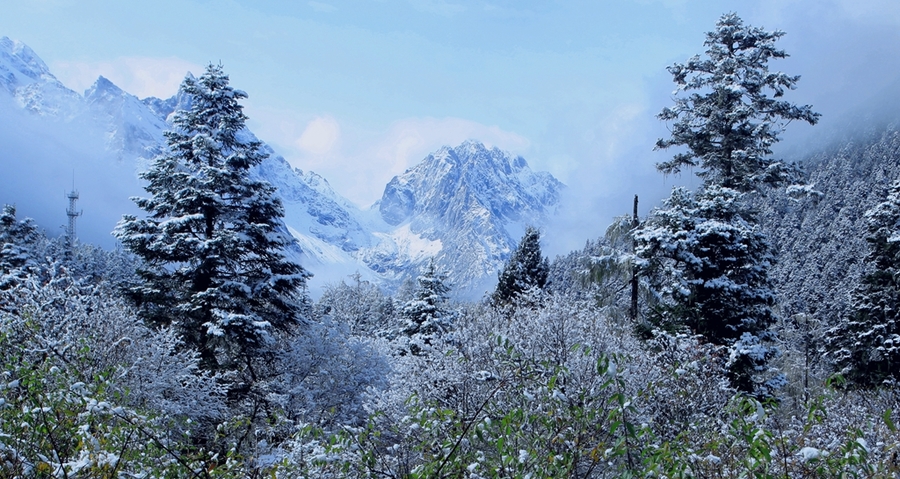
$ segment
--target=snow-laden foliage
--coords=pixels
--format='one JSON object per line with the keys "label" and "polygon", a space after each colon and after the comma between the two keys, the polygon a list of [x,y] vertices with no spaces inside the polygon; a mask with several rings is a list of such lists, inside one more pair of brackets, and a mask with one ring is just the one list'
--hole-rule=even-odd
{"label": "snow-laden foliage", "polygon": [[16,219],[16,210],[14,206],[4,205],[0,218],[0,290],[5,290],[13,287],[26,277],[35,266],[32,254],[36,243],[42,239],[37,227],[31,219],[20,220]]}
{"label": "snow-laden foliage", "polygon": [[462,311],[453,331],[434,344],[428,354],[395,356],[389,387],[371,395],[366,407],[373,413],[366,424],[329,432],[308,424],[290,441],[282,477],[610,477],[837,477],[844,473],[888,478],[896,469],[891,458],[900,451],[890,410],[898,398],[886,395],[859,400],[834,392],[794,407],[779,409],[733,393],[727,375],[728,348],[698,342],[699,336],[658,334],[647,343],[634,339],[630,328],[610,320],[589,302],[566,296],[549,296],[534,290],[543,297],[523,299],[532,306],[503,311],[481,304]]}
{"label": "snow-laden foliage", "polygon": [[[567,296],[549,296],[535,289],[526,294],[542,296],[522,299],[525,303],[537,306],[501,310],[478,304],[461,312],[453,331],[436,341],[425,354],[396,356],[390,386],[371,397],[368,408],[375,413],[367,425],[327,440],[309,430],[296,440],[292,458],[312,476],[325,477],[425,476],[430,477],[489,477],[493,474],[531,474],[535,477],[610,477],[640,462],[642,441],[629,433],[641,423],[668,425],[689,423],[705,411],[720,410],[731,394],[720,367],[701,367],[703,347],[692,341],[674,340],[665,348],[666,361],[655,361],[657,354],[649,351],[625,329],[609,321],[586,301]],[[637,399],[652,381],[664,392],[646,401]],[[678,376],[672,373],[674,358],[693,360]],[[685,391],[686,385],[709,384],[712,394]]]}
{"label": "snow-laden foliage", "polygon": [[[120,403],[121,397],[107,388],[106,376],[92,377],[83,375],[80,369],[81,363],[91,363],[85,347],[71,351],[64,362],[49,355],[39,356],[33,363],[21,360],[28,347],[40,346],[39,341],[16,342],[9,335],[33,330],[33,324],[10,322],[5,317],[0,323],[0,450],[0,476],[13,478],[78,477],[103,478],[140,477],[193,477],[211,465],[200,457],[209,455],[198,454],[191,457],[179,449],[188,447],[188,436],[171,432],[160,426],[162,418],[135,410]],[[223,477],[238,477],[228,474],[225,466],[216,471]]]}
{"label": "snow-laden foliage", "polygon": [[17,331],[19,341],[36,343],[29,349],[36,356],[19,358],[24,361],[40,361],[37,356],[51,356],[59,365],[68,364],[70,354],[80,357],[78,376],[84,380],[103,376],[110,391],[127,398],[127,405],[144,410],[151,410],[163,415],[202,422],[220,417],[225,414],[224,391],[213,376],[199,370],[199,358],[196,352],[180,348],[178,338],[171,328],[157,330],[149,329],[121,299],[105,285],[89,285],[61,271],[52,271],[47,284],[30,279],[6,293],[7,311],[2,313],[6,324],[28,327]]}
{"label": "snow-laden foliage", "polygon": [[[616,217],[601,238],[587,241],[585,247],[579,251],[574,251],[565,256],[559,256],[551,263],[547,286],[547,290],[552,293],[569,295],[580,299],[593,298],[601,314],[620,324],[624,324],[628,321],[637,322],[656,300],[655,296],[647,281],[640,280],[636,263],[635,248],[635,218],[629,215]],[[636,312],[632,301],[636,297],[637,301]]]}
{"label": "snow-laden foliage", "polygon": [[170,328],[158,331],[148,328],[105,282],[98,283],[90,276],[78,278],[68,273],[67,268],[49,256],[46,264],[36,263],[36,273],[24,278],[15,286],[0,293],[4,307],[0,313],[0,414],[0,476],[11,477],[139,477],[159,475],[166,471],[185,476],[207,467],[199,453],[190,459],[184,454],[190,438],[210,437],[214,423],[226,417],[225,392],[215,376],[200,371],[198,353],[178,347],[179,340]]}
{"label": "snow-laden foliage", "polygon": [[[367,338],[350,336],[349,327],[326,316],[312,317],[303,335],[280,335],[266,359],[253,362],[252,374],[212,373],[203,369],[198,352],[184,345],[174,328],[150,328],[118,294],[123,260],[80,244],[70,255],[61,242],[43,240],[27,250],[29,256],[42,257],[16,285],[0,293],[0,362],[3,366],[0,399],[0,476],[42,478],[50,466],[57,476],[121,477],[117,473],[156,476],[163,470],[173,471],[171,477],[201,477],[252,474],[273,466],[280,443],[295,430],[296,421],[324,425],[351,425],[365,421],[364,398],[382,386],[390,368],[383,354]],[[236,399],[232,393],[252,380],[246,395]],[[206,472],[192,476],[190,469]]]}
{"label": "snow-laden foliage", "polygon": [[853,313],[829,331],[826,339],[835,365],[848,381],[859,386],[878,386],[885,382],[892,388],[900,378],[900,301],[900,181],[896,181],[891,187],[886,200],[865,213],[870,251],[866,259],[870,272],[862,278],[861,284],[854,292],[852,300]]}
{"label": "snow-laden foliage", "polygon": [[357,274],[351,275],[349,284],[343,281],[337,284],[326,286],[322,295],[316,305],[317,310],[332,317],[334,321],[346,324],[352,334],[362,336],[382,334],[390,329],[395,308],[391,297],[385,295],[377,284],[364,280]]}
{"label": "snow-laden foliage", "polygon": [[308,274],[299,264],[285,257],[285,249],[292,240],[281,225],[284,210],[271,185],[252,178],[249,171],[267,156],[258,141],[248,139],[241,105],[237,102],[247,95],[230,87],[221,66],[210,65],[199,79],[188,76],[179,91],[190,98],[190,109],[174,113],[174,130],[166,132],[167,150],[156,158],[150,169],[142,174],[150,198],[135,198],[137,205],[148,213],[147,219],[125,215],[115,231],[117,238],[145,262],[139,271],[142,282],[130,291],[144,318],[158,326],[174,326],[187,346],[198,348],[208,369],[260,351],[274,342],[273,330],[289,328],[301,321],[306,302],[305,287]]}
{"label": "snow-laden foliage", "polygon": [[785,385],[782,375],[766,378],[768,362],[780,353],[768,343],[775,337],[769,329],[775,322],[773,293],[768,276],[773,259],[769,244],[749,209],[745,195],[757,193],[769,185],[783,185],[793,180],[792,168],[769,157],[787,122],[800,119],[814,125],[820,116],[808,106],[799,107],[778,98],[794,87],[800,77],[768,72],[768,60],[787,56],[773,45],[783,32],[770,32],[746,25],[735,13],[723,15],[705,41],[706,55],[668,67],[678,88],[674,107],[665,108],[657,117],[671,123],[671,138],[658,140],[656,148],[687,147],[656,167],[665,174],[678,173],[685,167],[699,167],[698,174],[705,181],[696,196],[676,188],[664,206],[635,232],[643,265],[642,273],[653,278],[663,302],[650,319],[650,326],[671,329],[686,327],[715,344],[729,346],[730,378],[736,389],[762,397]]}
{"label": "snow-laden foliage", "polygon": [[621,321],[628,319],[636,322],[641,315],[642,309],[646,309],[653,300],[653,296],[645,281],[641,282],[638,275],[637,259],[635,255],[636,242],[634,235],[637,219],[631,216],[620,216],[615,219],[593,249],[587,254],[583,279],[590,285],[590,290],[606,314]]}
{"label": "snow-laden foliage", "polygon": [[363,405],[367,395],[384,387],[390,371],[390,365],[385,354],[368,337],[352,335],[348,324],[337,320],[330,315],[323,315],[310,322],[304,333],[286,340],[278,357],[276,368],[278,375],[273,378],[272,399],[283,409],[290,420],[315,424],[321,426],[352,425],[364,422],[367,415]]}
{"label": "snow-laden foliage", "polygon": [[536,228],[528,226],[519,244],[504,267],[499,274],[497,287],[492,297],[495,304],[504,305],[511,303],[516,297],[533,288],[543,289],[547,281],[550,267],[547,258],[542,256],[540,245],[540,232]]}
{"label": "snow-laden foliage", "polygon": [[879,124],[868,121],[858,121],[860,128],[866,128],[864,133],[843,132],[833,138],[833,144],[811,153],[804,163],[809,182],[825,194],[821,199],[796,201],[781,191],[771,191],[753,201],[752,207],[759,212],[759,220],[780,258],[770,273],[780,293],[779,306],[788,317],[798,314],[809,315],[824,328],[835,327],[839,320],[852,314],[851,293],[870,270],[866,258],[870,251],[866,239],[868,228],[865,212],[886,200],[891,185],[900,175],[900,132],[895,124]]}
{"label": "snow-laden foliage", "polygon": [[447,283],[447,274],[439,270],[432,260],[417,279],[417,285],[412,298],[402,306],[400,313],[405,322],[401,332],[410,339],[404,349],[408,349],[412,354],[418,354],[424,349],[430,347],[436,338],[446,333],[451,327],[455,317],[455,313],[448,304],[450,287]]}
{"label": "snow-laden foliage", "polygon": [[[108,287],[104,276],[91,274],[77,280],[53,258],[7,296],[8,309],[0,319],[2,374],[0,381],[0,475],[37,478],[47,474],[94,477],[490,477],[504,474],[537,477],[766,477],[837,477],[844,473],[888,478],[895,473],[897,396],[888,390],[870,394],[830,392],[809,399],[787,398],[778,409],[736,398],[727,378],[728,349],[702,342],[702,337],[659,333],[645,343],[634,338],[631,327],[586,296],[552,295],[533,288],[517,307],[500,310],[485,304],[464,307],[450,329],[419,355],[399,355],[397,338],[371,339],[372,333],[353,334],[348,324],[325,315],[312,315],[303,335],[280,335],[269,360],[253,363],[257,381],[249,395],[237,400],[225,400],[234,382],[223,383],[200,368],[198,355],[175,345],[177,334],[147,328]],[[83,265],[71,270],[98,272],[103,267]]]}
{"label": "snow-laden foliage", "polygon": [[[617,341],[611,331],[589,319],[590,312],[562,299],[543,309],[517,308],[512,316],[485,305],[461,312],[453,332],[436,340],[424,354],[397,356],[389,389],[374,397],[369,407],[377,412],[367,426],[359,430],[361,445],[323,449],[320,440],[301,442],[297,448],[306,447],[309,462],[315,462],[308,452],[318,447],[325,462],[313,465],[310,475],[321,477],[419,476],[426,477],[479,477],[492,471],[510,473],[545,470],[551,476],[572,468],[588,468],[602,457],[580,458],[575,443],[588,444],[592,437],[609,438],[608,415],[622,406],[609,398],[622,384],[608,382],[618,373],[608,363],[597,365],[602,353]],[[503,456],[514,460],[501,469],[496,469]],[[594,420],[579,423],[579,410]],[[518,420],[515,434],[503,425]],[[546,462],[546,453],[558,454],[559,460]],[[562,423],[573,425],[573,430],[558,429]],[[530,302],[547,302],[550,298],[530,298]],[[562,435],[555,441],[550,441],[554,430]]]}
{"label": "snow-laden foliage", "polygon": [[772,341],[775,337],[770,329],[776,319],[772,308],[775,298],[767,273],[773,259],[767,240],[742,206],[740,192],[722,187],[710,187],[694,195],[683,188],[675,188],[662,208],[655,210],[636,233],[637,249],[642,271],[659,295],[659,302],[647,317],[647,331],[657,328],[674,332],[685,328],[693,334],[699,334],[712,343],[728,347],[732,385],[742,391],[762,395],[771,394],[781,379],[766,377],[768,361],[780,354]]}
{"label": "snow-laden foliage", "polygon": [[704,44],[707,48],[704,57],[694,56],[683,64],[677,63],[667,68],[677,86],[675,105],[664,109],[657,118],[671,123],[671,137],[657,141],[657,149],[684,146],[688,149],[675,154],[671,160],[658,164],[659,170],[667,174],[678,173],[685,168],[699,167],[697,174],[707,182],[744,192],[756,190],[761,184],[782,184],[792,180],[793,170],[781,161],[771,159],[772,145],[777,142],[787,124],[796,119],[815,125],[820,115],[808,106],[798,106],[781,99],[786,90],[793,90],[800,77],[769,71],[768,60],[788,57],[786,52],[775,47],[775,42],[785,33],[780,31],[769,32],[757,27],[746,26],[736,14],[730,13],[719,18],[714,31],[708,32]]}

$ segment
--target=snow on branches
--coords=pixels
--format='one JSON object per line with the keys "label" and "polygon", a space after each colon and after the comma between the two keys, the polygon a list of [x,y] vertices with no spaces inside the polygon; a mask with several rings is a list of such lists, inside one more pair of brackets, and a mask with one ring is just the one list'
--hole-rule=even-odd
{"label": "snow on branches", "polygon": [[175,113],[173,130],[166,132],[167,148],[141,177],[149,182],[145,189],[153,196],[134,200],[149,216],[141,219],[126,214],[114,233],[119,240],[145,262],[138,272],[142,281],[129,292],[144,318],[158,326],[174,326],[186,344],[199,350],[207,368],[212,369],[235,362],[238,357],[256,354],[274,343],[273,330],[284,330],[300,323],[307,304],[305,289],[308,274],[300,265],[286,256],[286,247],[293,241],[280,222],[285,213],[272,185],[252,177],[250,169],[267,158],[259,142],[245,131],[245,116],[238,101],[247,95],[231,88],[221,66],[209,65],[199,80],[189,76],[183,82],[180,91],[190,98],[190,108]]}
{"label": "snow on branches", "polygon": [[793,90],[800,77],[769,71],[768,60],[787,57],[787,53],[775,47],[775,42],[785,33],[780,31],[769,32],[757,27],[745,26],[737,14],[729,13],[720,18],[714,31],[707,33],[705,57],[695,56],[683,64],[677,63],[667,68],[677,86],[674,106],[664,108],[657,118],[671,123],[671,137],[657,140],[656,149],[684,146],[687,150],[675,154],[671,160],[658,164],[658,169],[665,174],[678,174],[683,168],[700,167],[698,175],[708,182],[745,192],[753,190],[764,184],[783,184],[791,180],[794,172],[788,165],[770,158],[772,145],[778,141],[786,125],[794,119],[816,124],[820,115],[812,111],[811,105],[798,106],[781,99],[786,90]]}

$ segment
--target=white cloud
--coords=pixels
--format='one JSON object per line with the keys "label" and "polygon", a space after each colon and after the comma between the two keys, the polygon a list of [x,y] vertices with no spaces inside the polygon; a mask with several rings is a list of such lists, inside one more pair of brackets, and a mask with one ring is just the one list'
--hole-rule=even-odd
{"label": "white cloud", "polygon": [[111,61],[88,62],[62,61],[53,63],[50,68],[64,84],[77,91],[83,91],[89,87],[102,75],[124,90],[141,98],[152,96],[163,98],[168,98],[176,93],[181,82],[189,71],[198,76],[204,71],[204,67],[176,57],[161,58],[147,57],[121,57]]}
{"label": "white cloud", "polygon": [[313,10],[322,13],[329,13],[337,11],[337,7],[326,3],[314,1],[309,1],[308,4]]}
{"label": "white cloud", "polygon": [[309,122],[304,131],[296,141],[296,146],[305,152],[313,155],[320,156],[324,155],[332,151],[336,144],[340,136],[340,127],[336,120],[328,115],[323,117],[318,117]]}
{"label": "white cloud", "polygon": [[409,118],[394,122],[382,140],[373,149],[374,157],[397,174],[418,163],[429,153],[445,145],[455,146],[469,139],[480,141],[489,147],[496,147],[516,153],[520,153],[529,148],[530,144],[529,140],[521,135],[503,130],[497,126],[490,126],[459,118]]}
{"label": "white cloud", "polygon": [[465,12],[467,9],[463,4],[451,2],[444,0],[408,0],[410,5],[418,11],[449,17]]}

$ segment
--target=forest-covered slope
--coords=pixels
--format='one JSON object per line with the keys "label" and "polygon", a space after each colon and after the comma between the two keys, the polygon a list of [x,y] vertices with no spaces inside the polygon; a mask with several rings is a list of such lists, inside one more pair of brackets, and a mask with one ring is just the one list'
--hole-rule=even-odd
{"label": "forest-covered slope", "polygon": [[771,272],[778,291],[783,313],[788,316],[800,313],[810,314],[826,325],[833,324],[847,312],[850,293],[866,271],[863,260],[867,252],[865,212],[885,199],[890,184],[900,177],[900,130],[895,122],[878,126],[872,125],[865,131],[835,142],[829,147],[809,156],[803,165],[808,175],[807,182],[822,194],[798,200],[791,198],[783,191],[775,191],[758,200],[761,224],[772,242],[778,259]]}

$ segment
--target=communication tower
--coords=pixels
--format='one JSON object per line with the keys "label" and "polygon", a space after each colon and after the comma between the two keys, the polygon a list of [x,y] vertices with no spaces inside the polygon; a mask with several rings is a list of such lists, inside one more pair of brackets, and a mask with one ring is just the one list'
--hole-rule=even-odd
{"label": "communication tower", "polygon": [[69,206],[66,211],[68,218],[68,225],[66,229],[66,244],[70,250],[74,246],[76,239],[76,220],[84,211],[76,211],[76,202],[79,198],[79,193],[74,187],[74,179],[73,181],[73,189],[66,196],[69,200]]}

